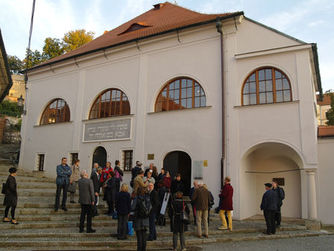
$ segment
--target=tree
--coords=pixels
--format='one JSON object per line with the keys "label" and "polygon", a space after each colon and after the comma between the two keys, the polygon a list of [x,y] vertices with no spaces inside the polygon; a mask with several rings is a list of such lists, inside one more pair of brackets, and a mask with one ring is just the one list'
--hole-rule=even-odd
{"label": "tree", "polygon": [[8,55],[8,61],[10,72],[13,74],[17,74],[23,71],[24,67],[24,64],[22,60],[21,60],[16,56],[12,56]]}
{"label": "tree", "polygon": [[331,93],[327,95],[330,95],[331,101],[331,107],[326,113],[326,117],[328,121],[327,120],[327,125],[334,125],[334,93]]}
{"label": "tree", "polygon": [[94,39],[94,32],[86,32],[85,28],[80,30],[78,30],[70,31],[64,35],[63,40],[64,44],[65,42],[64,49],[67,53],[68,52],[78,48]]}
{"label": "tree", "polygon": [[65,50],[64,49],[64,43],[59,40],[61,39],[47,37],[44,41],[43,54],[43,55],[46,59],[50,59],[63,54]]}
{"label": "tree", "polygon": [[28,50],[26,52],[27,56],[24,60],[24,63],[27,68],[30,68],[43,62],[47,60],[48,58],[42,53],[37,50],[34,51],[26,49]]}
{"label": "tree", "polygon": [[15,102],[11,102],[7,100],[5,100],[1,103],[0,104],[0,115],[4,115],[16,117],[20,117],[20,116],[22,113],[22,108]]}

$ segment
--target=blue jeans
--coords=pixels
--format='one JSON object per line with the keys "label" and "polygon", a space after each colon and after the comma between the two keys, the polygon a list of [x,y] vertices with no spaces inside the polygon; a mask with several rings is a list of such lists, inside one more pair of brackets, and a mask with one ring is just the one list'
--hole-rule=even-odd
{"label": "blue jeans", "polygon": [[156,240],[157,238],[155,222],[156,218],[156,212],[151,212],[149,216],[149,236],[148,238],[152,240]]}

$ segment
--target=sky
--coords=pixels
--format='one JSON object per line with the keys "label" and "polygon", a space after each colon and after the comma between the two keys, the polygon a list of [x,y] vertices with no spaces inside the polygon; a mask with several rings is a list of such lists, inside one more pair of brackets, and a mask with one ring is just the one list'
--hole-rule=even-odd
{"label": "sky", "polygon": [[[328,0],[201,0],[170,0],[171,3],[176,3],[183,7],[203,13],[219,13],[241,11],[248,17],[308,43],[317,43],[323,90],[334,89],[334,27],[333,23],[334,11],[334,0]],[[71,30],[82,29],[95,32],[95,37],[102,35],[105,30],[110,30],[152,8],[153,4],[159,3],[159,0],[36,0],[33,31],[31,45],[31,49],[41,51],[46,37],[62,38],[65,33]],[[23,60],[28,41],[32,4],[33,0],[0,0],[0,27],[8,56],[13,54]]]}

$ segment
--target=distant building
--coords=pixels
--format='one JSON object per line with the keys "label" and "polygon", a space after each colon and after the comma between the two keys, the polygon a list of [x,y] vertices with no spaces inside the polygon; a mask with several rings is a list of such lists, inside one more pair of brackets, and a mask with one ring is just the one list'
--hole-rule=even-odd
{"label": "distant building", "polygon": [[1,29],[0,32],[0,103],[8,93],[8,92],[12,85],[11,75],[9,69],[7,55],[5,49],[4,43],[2,38]]}
{"label": "distant building", "polygon": [[17,101],[21,98],[24,99],[25,97],[25,92],[26,94],[25,88],[24,75],[13,74],[12,76],[12,80],[13,84],[9,91],[8,95],[5,98],[5,100],[8,100],[12,102],[19,102]]}
{"label": "distant building", "polygon": [[317,95],[317,113],[318,125],[321,126],[326,126],[327,124],[326,112],[331,108],[331,98],[330,94],[327,93],[323,94],[323,98],[321,102],[320,99],[319,95]]}

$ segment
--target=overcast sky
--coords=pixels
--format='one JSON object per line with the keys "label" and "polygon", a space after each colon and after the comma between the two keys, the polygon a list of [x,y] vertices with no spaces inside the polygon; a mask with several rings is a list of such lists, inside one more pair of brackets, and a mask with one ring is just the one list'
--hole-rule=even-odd
{"label": "overcast sky", "polygon": [[[245,16],[272,27],[308,43],[314,42],[318,44],[318,48],[323,90],[334,89],[334,27],[333,23],[334,11],[334,0],[179,0],[171,2],[190,9],[204,13],[219,13],[235,11],[244,11]],[[106,30],[110,30],[140,14],[152,8],[152,4],[160,2],[151,0],[36,0],[36,6],[31,48],[41,50],[45,37],[61,38],[68,30],[83,29],[95,32],[95,37],[100,35]],[[28,42],[28,37],[32,4],[33,0],[0,0],[0,26],[7,54],[16,56],[23,59]]]}

